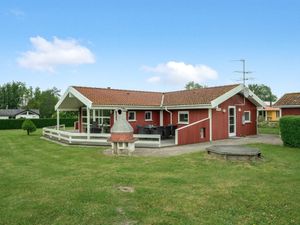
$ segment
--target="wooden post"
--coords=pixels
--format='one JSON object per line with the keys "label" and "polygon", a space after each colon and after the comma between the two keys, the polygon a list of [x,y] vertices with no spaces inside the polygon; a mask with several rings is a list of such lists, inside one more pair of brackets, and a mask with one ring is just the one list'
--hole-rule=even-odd
{"label": "wooden post", "polygon": [[60,124],[59,118],[60,120],[59,115],[60,111],[61,110],[57,109],[57,130],[59,130]]}
{"label": "wooden post", "polygon": [[207,109],[209,110],[208,115],[209,113],[209,134],[210,142],[212,142],[212,132],[213,134],[212,129],[212,109]]}
{"label": "wooden post", "polygon": [[160,126],[163,126],[163,110],[160,110]]}
{"label": "wooden post", "polygon": [[87,139],[90,139],[90,108],[87,107]]}

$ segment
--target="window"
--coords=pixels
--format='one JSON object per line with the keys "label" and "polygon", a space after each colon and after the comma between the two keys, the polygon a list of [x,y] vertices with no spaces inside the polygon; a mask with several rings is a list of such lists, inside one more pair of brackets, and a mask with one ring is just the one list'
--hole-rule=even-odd
{"label": "window", "polygon": [[178,114],[178,124],[188,124],[189,122],[189,112],[187,111],[179,111]]}
{"label": "window", "polygon": [[136,121],[136,112],[134,111],[128,111],[128,121]]}
{"label": "window", "polygon": [[280,116],[280,112],[278,111],[276,111],[276,118],[279,118]]}
{"label": "window", "polygon": [[[96,125],[97,127],[101,129],[101,133],[109,133],[110,131],[110,114],[111,114],[110,110],[94,109],[92,110],[90,110],[90,120],[89,122],[91,127]],[[84,106],[84,108],[82,108],[82,123],[83,131],[86,132],[87,132],[87,126],[88,122],[87,115],[87,110]]]}
{"label": "window", "polygon": [[243,118],[245,123],[250,123],[251,121],[251,115],[250,111],[244,111]]}
{"label": "window", "polygon": [[146,111],[145,114],[145,121],[152,121],[152,111]]}
{"label": "window", "polygon": [[203,139],[206,137],[205,128],[203,127],[204,128],[200,128],[200,138]]}

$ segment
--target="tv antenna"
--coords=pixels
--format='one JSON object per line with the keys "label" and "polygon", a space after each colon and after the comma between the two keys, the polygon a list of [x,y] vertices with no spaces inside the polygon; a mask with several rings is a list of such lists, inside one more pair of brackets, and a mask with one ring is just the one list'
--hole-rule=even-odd
{"label": "tv antenna", "polygon": [[252,71],[246,71],[246,60],[244,59],[241,59],[237,60],[231,60],[234,61],[238,61],[242,62],[242,71],[233,71],[237,73],[242,73],[242,79],[244,87],[246,85],[246,81],[248,80],[252,80],[255,79],[251,77],[247,77],[247,73],[248,74],[252,73]]}

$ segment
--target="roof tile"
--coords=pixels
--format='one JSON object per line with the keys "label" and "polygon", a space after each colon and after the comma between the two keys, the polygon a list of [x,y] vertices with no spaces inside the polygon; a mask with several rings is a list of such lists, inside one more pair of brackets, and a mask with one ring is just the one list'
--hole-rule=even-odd
{"label": "roof tile", "polygon": [[275,104],[274,106],[276,107],[280,106],[289,105],[300,105],[300,92],[296,93],[287,93],[280,98]]}
{"label": "roof tile", "polygon": [[240,84],[233,84],[235,85],[230,85],[197,89],[190,90],[186,90],[170,92],[163,93],[163,92],[138,91],[128,90],[113,89],[107,88],[98,88],[84,87],[72,86],[74,88],[91,101],[92,101],[93,105],[116,105],[139,106],[160,106],[161,104],[163,94],[164,96],[163,106],[185,105],[208,104],[213,100],[222,95],[226,93],[232,89],[238,86]]}

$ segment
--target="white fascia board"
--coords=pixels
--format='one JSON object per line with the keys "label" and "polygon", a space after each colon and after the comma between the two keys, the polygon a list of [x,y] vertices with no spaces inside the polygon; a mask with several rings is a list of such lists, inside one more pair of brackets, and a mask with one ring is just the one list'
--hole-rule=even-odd
{"label": "white fascia board", "polygon": [[280,106],[275,106],[278,108],[300,108],[300,105],[278,105]]}
{"label": "white fascia board", "polygon": [[207,109],[212,108],[212,105],[210,104],[198,104],[194,105],[185,105],[165,106],[162,108],[167,108],[169,110],[175,110],[190,109]]}
{"label": "white fascia board", "polygon": [[94,105],[90,108],[95,109],[116,109],[123,108],[129,110],[161,110],[162,108],[158,106],[137,106],[121,105]]}
{"label": "white fascia board", "polygon": [[55,110],[59,109],[59,107],[62,103],[64,100],[70,93],[85,105],[89,108],[93,107],[92,106],[92,102],[89,99],[84,96],[74,88],[70,86],[58,102],[55,106]]}
{"label": "white fascia board", "polygon": [[258,97],[247,87],[243,87],[245,86],[242,84],[240,84],[240,85],[236,87],[224,94],[220,96],[211,102],[212,107],[214,108],[218,106],[220,104],[237,94],[243,92],[244,88],[248,91],[249,95],[247,98],[251,101],[252,100],[248,98],[252,98],[257,104],[255,104],[255,105],[263,107],[266,107],[266,104]]}
{"label": "white fascia board", "polygon": [[185,105],[167,106],[161,106],[163,107],[157,106],[137,106],[119,105],[94,105],[93,104],[92,109],[113,109],[124,108],[128,110],[163,110],[166,108],[172,110],[191,109],[205,109],[212,108],[210,104],[199,104],[197,105]]}
{"label": "white fascia board", "polygon": [[242,91],[244,87],[241,83],[240,85],[234,88],[222,95],[212,101],[211,102],[212,107],[214,108],[228,99]]}

